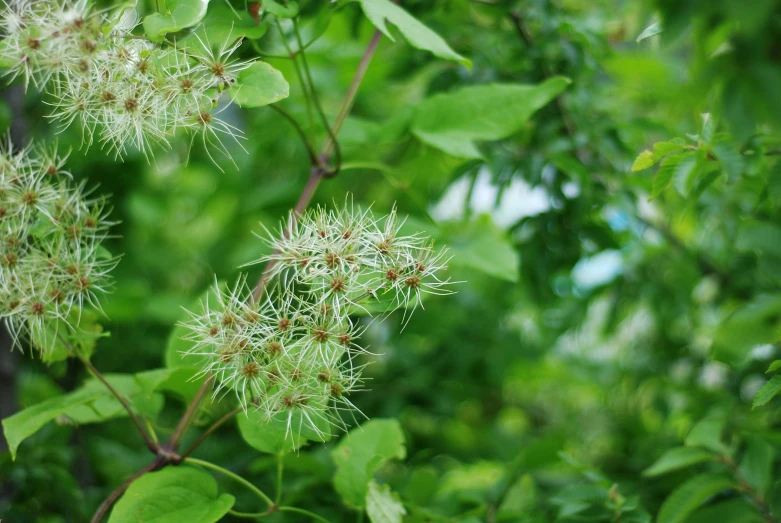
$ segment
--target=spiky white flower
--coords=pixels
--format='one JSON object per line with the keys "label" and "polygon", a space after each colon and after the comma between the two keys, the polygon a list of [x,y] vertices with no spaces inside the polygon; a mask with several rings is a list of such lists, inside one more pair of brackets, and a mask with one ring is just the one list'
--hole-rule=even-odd
{"label": "spiky white flower", "polygon": [[131,147],[148,154],[155,145],[165,146],[178,129],[185,129],[200,137],[206,146],[212,146],[227,154],[220,136],[241,137],[240,131],[219,118],[218,102],[236,81],[238,73],[251,63],[230,59],[240,42],[222,44],[214,51],[210,43],[199,40],[185,49],[172,45],[156,46],[132,33],[138,21],[134,10],[96,11],[88,0],[35,0],[31,1],[7,0],[2,13],[0,63],[6,64],[10,78],[22,77],[26,86],[31,84],[50,93],[53,110],[50,116],[64,127],[77,123],[82,128],[84,145],[91,146],[96,138],[115,156],[124,156]]}
{"label": "spiky white flower", "polygon": [[375,219],[369,210],[347,206],[335,212],[319,207],[298,218],[293,216],[265,241],[276,252],[258,261],[272,264],[272,276],[278,279],[259,304],[255,302],[244,277],[228,292],[215,285],[214,298],[204,302],[185,324],[192,347],[186,354],[203,358],[202,375],[213,375],[217,377],[216,395],[233,390],[244,408],[256,408],[268,419],[283,417],[290,432],[305,428],[318,433],[328,424],[344,429],[343,415],[357,410],[348,396],[362,387],[361,373],[365,364],[358,363],[358,357],[368,351],[358,344],[366,324],[357,324],[350,316],[359,309],[365,309],[367,299],[389,294],[388,307],[413,309],[420,304],[421,293],[446,294],[449,281],[439,276],[447,262],[446,250],[438,251],[420,235],[406,236],[400,233],[401,223],[394,211],[382,220]]}
{"label": "spiky white flower", "polygon": [[90,198],[83,184],[73,186],[68,172],[63,170],[65,158],[57,154],[56,148],[48,149],[27,147],[15,153],[10,143],[6,148],[0,148],[0,317],[4,318],[16,342],[21,337],[29,337],[35,347],[44,352],[50,350],[61,324],[76,328],[82,310],[88,307],[99,310],[98,295],[107,291],[110,284],[108,273],[117,263],[100,246],[110,225],[104,199]]}

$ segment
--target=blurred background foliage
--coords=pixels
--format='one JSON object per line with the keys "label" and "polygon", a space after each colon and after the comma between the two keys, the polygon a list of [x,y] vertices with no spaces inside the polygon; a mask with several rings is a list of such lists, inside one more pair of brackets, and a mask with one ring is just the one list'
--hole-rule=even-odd
{"label": "blurred background foliage", "polygon": [[[401,315],[368,330],[371,350],[379,354],[367,369],[371,391],[353,397],[369,418],[398,418],[406,440],[406,459],[389,460],[375,475],[403,499],[409,521],[777,521],[781,516],[778,451],[781,446],[781,410],[777,401],[752,409],[753,396],[767,382],[766,367],[779,356],[781,257],[781,139],[781,2],[774,0],[641,1],[627,0],[404,0],[402,5],[472,61],[472,69],[384,38],[340,137],[344,164],[340,175],[321,184],[314,201],[328,206],[348,195],[382,213],[396,205],[412,224],[454,248],[451,278],[461,282],[454,297],[430,299],[399,335]],[[265,253],[254,233],[276,224],[293,206],[309,174],[309,161],[294,129],[273,110],[228,108],[224,113],[248,138],[231,152],[238,168],[220,160],[224,174],[184,137],[149,163],[139,154],[117,164],[96,148],[84,154],[77,129],[54,133],[42,95],[29,92],[22,104],[17,85],[10,85],[0,109],[1,124],[17,136],[53,140],[73,149],[68,169],[111,195],[118,226],[108,248],[123,257],[115,273],[116,291],[104,300],[110,337],[100,340],[93,362],[105,372],[131,373],[161,367],[173,324],[214,279],[233,281],[242,265]],[[85,521],[110,490],[149,461],[127,418],[98,425],[51,424],[22,446],[13,465],[7,453],[0,456],[0,512],[9,521]],[[478,141],[479,157],[456,157],[419,139],[411,128],[415,109],[436,94],[484,84],[538,84],[558,75],[571,79],[565,91],[504,140]],[[327,114],[334,116],[373,29],[355,2],[303,1],[304,40],[320,35],[306,53]],[[285,499],[337,521],[355,520],[332,489],[334,441],[286,456]],[[12,352],[3,356],[3,416],[77,386],[85,372],[66,361],[50,366]],[[245,444],[234,425],[228,425],[200,447],[198,455],[240,472],[260,486],[273,484],[276,462]],[[305,123],[306,111],[290,60],[265,58],[291,82],[291,97],[279,104]],[[642,151],[675,139],[681,158],[644,169],[634,160]],[[155,424],[161,433],[172,430],[183,402],[171,396]],[[285,54],[274,27],[256,44],[262,55]],[[203,427],[230,406],[204,406],[196,423]],[[299,521],[292,514],[275,514],[267,521]],[[237,491],[237,506],[251,505],[254,500]],[[256,49],[247,41],[241,52],[254,57]]]}

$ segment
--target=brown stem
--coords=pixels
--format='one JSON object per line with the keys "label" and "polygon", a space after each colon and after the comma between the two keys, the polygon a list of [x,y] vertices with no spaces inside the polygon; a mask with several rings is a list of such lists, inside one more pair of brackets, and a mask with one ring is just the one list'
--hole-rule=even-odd
{"label": "brown stem", "polygon": [[140,420],[133,410],[128,402],[108,381],[89,360],[88,358],[76,351],[69,342],[68,345],[87,368],[116,398],[122,405],[128,413],[144,440],[148,448],[153,454],[157,454],[160,446],[150,438]]}
{"label": "brown stem", "polygon": [[210,389],[213,376],[208,375],[198,390],[195,396],[177,425],[167,444],[168,449],[175,452],[180,442],[182,436],[190,424],[199,405],[206,394]]}
{"label": "brown stem", "polygon": [[[321,181],[325,175],[325,170],[320,166],[312,168],[309,178],[294,208],[291,220],[294,222],[304,213]],[[253,291],[252,299],[254,303],[257,303],[264,289],[271,272],[276,265],[277,260],[273,259],[267,263],[261,276]],[[290,228],[287,228],[283,234],[286,239],[288,237]],[[275,250],[273,255],[279,254],[279,250]]]}
{"label": "brown stem", "polygon": [[[555,97],[555,105],[561,119],[564,124],[566,131],[576,150],[576,156],[581,162],[585,164],[587,159],[587,154],[578,148],[576,140],[576,128],[574,122],[565,107],[560,96]],[[511,12],[509,15],[518,34],[521,40],[530,48],[534,46],[534,40],[524,24],[521,16],[515,12]],[[549,65],[543,60],[541,64],[544,79],[551,78],[554,74]]]}
{"label": "brown stem", "polygon": [[165,465],[165,463],[160,457],[153,462],[135,473],[112,492],[101,504],[91,520],[91,523],[100,523],[120,496],[125,492],[132,482],[149,472],[155,471]]}
{"label": "brown stem", "polygon": [[179,461],[183,460],[194,452],[198,446],[222,425],[243,410],[241,407],[239,407],[229,412],[219,419],[206,430],[186,451],[179,456]]}
{"label": "brown stem", "polygon": [[[350,85],[344,98],[339,112],[329,134],[329,138],[324,144],[316,163],[313,162],[309,178],[295,206],[292,219],[296,220],[304,213],[320,183],[327,173],[325,167],[328,163],[328,159],[336,144],[335,140],[339,131],[351,109],[360,86],[378,46],[379,41],[382,35],[380,31],[375,31],[360,61]],[[254,303],[260,299],[271,273],[277,262],[272,259],[267,263],[259,280],[253,291],[252,299]],[[279,254],[276,250],[274,254]]]}
{"label": "brown stem", "polygon": [[304,144],[309,158],[312,165],[316,165],[318,162],[317,156],[304,130],[295,118],[276,104],[273,104],[269,106],[279,113],[289,121],[294,127]]}
{"label": "brown stem", "polygon": [[654,223],[638,215],[636,219],[647,227],[654,230],[660,234],[672,245],[677,249],[693,257],[700,269],[705,274],[710,274],[716,276],[723,282],[728,281],[728,275],[722,271],[700,254],[691,250],[678,239],[672,231],[665,226]]}
{"label": "brown stem", "polygon": [[[160,469],[170,464],[177,464],[187,457],[216,430],[243,409],[237,408],[227,413],[213,424],[181,455],[176,453],[176,447],[189,424],[200,402],[207,391],[211,376],[206,379],[177,426],[167,445],[163,448],[151,442],[142,425],[127,403],[102,376],[89,361],[84,358],[85,365],[100,379],[125,407],[143,435],[148,447],[158,456],[154,462],[133,475],[115,490],[101,505],[90,523],[100,523],[116,500],[124,493],[131,483],[148,472]],[[319,157],[313,157],[308,146],[312,168],[307,182],[293,210],[294,219],[302,215],[311,201],[318,186],[328,172],[326,168],[330,154],[337,147],[336,136],[351,108],[359,88],[378,45],[381,33],[377,30],[369,43],[346,94],[334,125]],[[253,292],[253,301],[258,302],[275,263],[272,259],[266,266],[260,279]],[[300,131],[300,126],[296,125],[296,130]]]}
{"label": "brown stem", "polygon": [[[351,109],[360,86],[375,53],[382,35],[378,29],[373,35],[360,61],[355,74],[348,89],[341,107],[332,127],[333,134],[337,136],[343,124]],[[334,144],[330,137],[323,146],[322,155],[330,155],[332,149]]]}
{"label": "brown stem", "polygon": [[730,456],[722,455],[720,459],[730,470],[735,478],[738,482],[738,488],[750,497],[768,523],[776,523],[777,520],[771,514],[767,505],[762,495],[747,482],[738,468],[736,463]]}

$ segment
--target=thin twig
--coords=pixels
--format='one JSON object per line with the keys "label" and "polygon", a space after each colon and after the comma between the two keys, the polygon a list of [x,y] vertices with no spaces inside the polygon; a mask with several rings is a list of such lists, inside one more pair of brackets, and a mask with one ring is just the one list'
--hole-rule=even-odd
{"label": "thin twig", "polygon": [[307,151],[311,165],[318,165],[318,158],[304,130],[295,118],[285,110],[278,106],[278,104],[273,104],[269,106],[279,113],[291,123],[301,138],[307,150]]}
{"label": "thin twig", "polygon": [[187,410],[179,421],[167,444],[168,450],[176,451],[180,442],[181,438],[191,422],[199,405],[209,390],[211,386],[213,375],[208,375],[198,390],[195,396],[188,406]]}
{"label": "thin twig", "polygon": [[705,274],[711,274],[716,276],[724,282],[728,280],[728,275],[722,271],[699,253],[692,250],[682,243],[680,239],[667,227],[659,224],[655,224],[639,215],[635,217],[640,223],[662,235],[669,243],[682,252],[687,254],[693,257],[697,263],[701,271]]}
{"label": "thin twig", "polygon": [[[283,28],[278,18],[275,21],[284,46],[290,57],[293,63],[295,71],[302,89],[303,91],[310,131],[312,132],[312,143],[314,143],[316,148],[316,139],[312,106],[309,96],[310,89],[304,77],[297,59],[297,55],[292,49],[288,43]],[[317,164],[313,161],[313,165]]]}
{"label": "thin twig", "polygon": [[186,458],[184,461],[189,464],[193,464],[219,472],[224,475],[227,476],[240,483],[250,490],[267,503],[268,507],[274,507],[276,506],[271,498],[254,485],[242,477],[224,468],[210,462],[205,461],[193,458]]}
{"label": "thin twig", "polygon": [[284,452],[279,452],[277,455],[277,480],[275,502],[278,506],[281,503],[282,493],[283,478],[284,462]]}
{"label": "thin twig", "polygon": [[[345,96],[344,101],[332,127],[334,135],[338,136],[338,134],[346,118],[352,109],[357,93],[378,46],[382,34],[378,29],[373,35],[364,54],[361,59]],[[329,155],[334,144],[333,140],[329,137],[323,148],[323,154]]]}
{"label": "thin twig", "polygon": [[[304,213],[325,173],[324,169],[320,167],[313,167],[311,171],[310,176],[295,206],[291,220],[296,221]],[[266,265],[260,278],[253,291],[252,297],[253,303],[257,303],[261,296],[272,271],[277,264],[277,260],[272,258]],[[283,234],[287,239],[290,228],[286,228]],[[272,257],[280,252],[275,250]]]}
{"label": "thin twig", "polygon": [[282,506],[277,509],[280,511],[288,512],[292,512],[308,516],[313,519],[319,521],[323,523],[331,523],[329,520],[310,511],[302,509],[295,507],[286,506]]}
{"label": "thin twig", "polygon": [[[575,149],[575,155],[581,163],[586,164],[587,156],[585,152],[579,149],[576,138],[576,127],[572,118],[566,109],[560,96],[557,96],[554,101],[556,108]],[[534,40],[525,25],[521,16],[516,12],[511,12],[509,16],[521,40],[525,43],[528,48],[534,47]],[[548,63],[544,60],[540,60],[543,73],[543,78],[547,79],[555,75]]]}
{"label": "thin twig", "polygon": [[152,463],[138,471],[130,477],[118,487],[103,501],[91,520],[91,523],[100,523],[120,496],[125,492],[132,482],[149,472],[155,471],[163,465],[163,460],[159,458]]}
{"label": "thin twig", "polygon": [[159,446],[150,437],[145,430],[143,425],[138,417],[132,409],[129,403],[109,382],[88,359],[88,358],[76,350],[71,344],[66,341],[69,347],[83,363],[87,368],[117,399],[128,413],[145,442],[150,451],[154,454],[158,454]]}
{"label": "thin twig", "polygon": [[[342,103],[340,110],[333,126],[333,131],[329,126],[329,139],[324,145],[320,155],[321,160],[327,159],[332,149],[339,150],[336,136],[351,108],[361,83],[378,46],[380,32],[376,31],[369,43],[360,62]],[[313,164],[308,181],[295,207],[292,219],[297,220],[305,211],[322,179],[327,175],[321,164]],[[276,260],[272,259],[266,265],[260,278],[253,291],[253,302],[257,302],[262,294],[271,272],[276,265]],[[327,165],[327,160],[321,162]],[[305,59],[303,52],[301,59]],[[340,159],[337,164],[341,163]]]}
{"label": "thin twig", "polygon": [[213,424],[205,431],[201,435],[187,450],[180,455],[180,459],[185,459],[195,451],[200,444],[222,425],[243,410],[240,406],[224,415]]}
{"label": "thin twig", "polygon": [[[301,37],[297,22],[293,18],[293,28],[299,48],[299,52],[304,70],[309,86],[311,96],[315,106],[328,135],[330,140],[333,144],[335,160],[335,167],[326,174],[330,177],[337,176],[341,166],[341,149],[336,138],[336,135],[331,126],[320,102],[319,97],[315,88],[311,73],[305,53],[303,49],[303,41]],[[325,153],[326,149],[324,148],[320,158],[327,164],[330,155]]]}

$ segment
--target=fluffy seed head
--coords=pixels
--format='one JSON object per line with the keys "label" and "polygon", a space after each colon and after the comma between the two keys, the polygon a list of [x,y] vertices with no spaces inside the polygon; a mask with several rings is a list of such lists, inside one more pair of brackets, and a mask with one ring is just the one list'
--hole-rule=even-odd
{"label": "fluffy seed head", "polygon": [[326,431],[328,424],[344,428],[343,413],[356,411],[349,395],[360,390],[363,365],[357,362],[367,351],[359,345],[363,328],[350,315],[361,308],[370,316],[366,303],[383,295],[389,296],[390,309],[401,308],[407,313],[420,306],[423,294],[448,294],[449,280],[440,277],[447,262],[446,251],[437,251],[421,236],[405,236],[400,233],[401,223],[394,212],[378,220],[370,212],[347,207],[336,211],[316,208],[299,217],[294,216],[266,241],[274,252],[258,262],[274,262],[270,280],[278,283],[267,288],[261,303],[254,303],[251,289],[243,278],[231,289],[216,288],[185,324],[192,347],[186,354],[204,358],[203,374],[216,375],[216,394],[233,391],[245,409],[256,408],[268,419],[285,419],[290,430]]}
{"label": "fluffy seed head", "polygon": [[87,0],[6,0],[0,16],[0,36],[3,42],[3,59],[9,65],[5,73],[12,79],[21,76],[26,87],[32,84],[50,95],[49,103],[55,108],[50,116],[66,128],[75,123],[82,128],[84,145],[89,146],[97,139],[117,156],[123,156],[132,148],[147,154],[156,143],[165,146],[178,129],[186,129],[194,136],[200,135],[205,145],[227,153],[221,137],[240,138],[240,131],[218,118],[213,108],[236,81],[238,73],[251,64],[230,58],[241,41],[205,42],[193,35],[185,47],[173,45],[156,46],[132,34],[139,21],[134,8],[98,10]]}
{"label": "fluffy seed head", "polygon": [[77,328],[81,313],[86,309],[100,309],[97,297],[110,287],[109,271],[117,264],[100,246],[109,226],[104,199],[91,199],[83,184],[75,185],[70,182],[70,174],[64,168],[65,158],[57,154],[56,148],[48,149],[28,147],[17,151],[10,145],[0,148],[0,313],[17,343],[21,337],[29,338],[33,347],[46,354],[54,346],[59,328]]}

